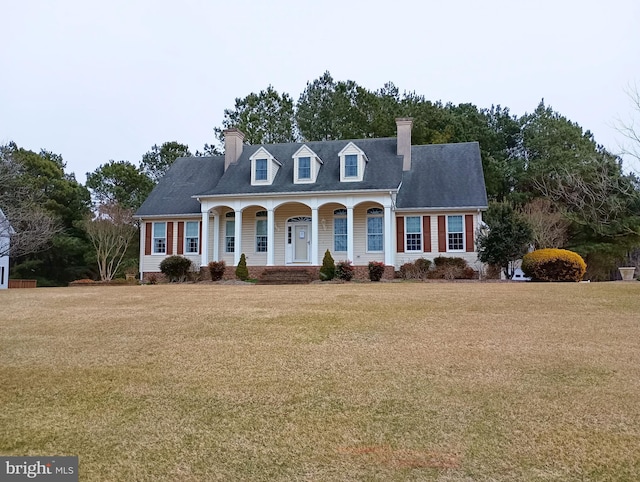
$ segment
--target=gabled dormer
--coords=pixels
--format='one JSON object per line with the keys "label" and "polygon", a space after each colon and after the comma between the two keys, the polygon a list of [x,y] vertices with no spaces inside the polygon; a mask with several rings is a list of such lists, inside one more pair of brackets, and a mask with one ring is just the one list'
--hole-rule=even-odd
{"label": "gabled dormer", "polygon": [[271,185],[279,169],[282,165],[278,160],[263,147],[261,147],[250,157],[251,165],[251,185]]}
{"label": "gabled dormer", "polygon": [[294,163],[294,184],[316,183],[318,173],[323,162],[308,146],[304,145],[293,155]]}
{"label": "gabled dormer", "polygon": [[364,152],[352,142],[350,142],[339,152],[340,164],[340,182],[358,182],[363,180],[364,172],[368,160]]}

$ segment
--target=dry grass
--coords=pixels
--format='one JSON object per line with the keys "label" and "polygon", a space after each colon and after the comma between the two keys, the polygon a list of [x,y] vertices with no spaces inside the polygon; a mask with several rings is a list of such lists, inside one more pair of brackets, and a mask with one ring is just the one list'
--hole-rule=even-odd
{"label": "dry grass", "polygon": [[331,480],[640,480],[640,283],[566,284],[387,284],[310,285],[301,287],[192,285],[11,290],[0,293],[0,453],[8,455],[79,455],[81,481]]}

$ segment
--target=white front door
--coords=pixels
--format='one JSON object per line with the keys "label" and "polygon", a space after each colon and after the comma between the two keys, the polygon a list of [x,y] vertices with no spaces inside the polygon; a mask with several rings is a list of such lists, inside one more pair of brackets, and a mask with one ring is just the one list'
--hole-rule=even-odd
{"label": "white front door", "polygon": [[293,234],[294,240],[294,262],[309,262],[309,254],[311,239],[308,224],[297,223],[293,226],[294,230]]}

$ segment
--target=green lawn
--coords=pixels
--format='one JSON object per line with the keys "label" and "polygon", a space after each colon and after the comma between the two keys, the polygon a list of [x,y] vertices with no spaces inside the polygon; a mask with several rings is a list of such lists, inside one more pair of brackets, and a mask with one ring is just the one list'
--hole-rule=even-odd
{"label": "green lawn", "polygon": [[35,289],[0,291],[0,455],[79,455],[81,481],[390,480],[495,481],[532,480],[640,480],[640,282],[593,284],[463,283],[373,283],[294,286],[214,285],[174,285]]}

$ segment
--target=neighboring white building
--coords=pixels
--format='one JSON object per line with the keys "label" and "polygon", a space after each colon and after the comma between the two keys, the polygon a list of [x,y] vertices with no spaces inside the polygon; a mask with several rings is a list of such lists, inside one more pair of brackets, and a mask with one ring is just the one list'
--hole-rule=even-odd
{"label": "neighboring white building", "polygon": [[422,257],[452,256],[465,258],[470,264],[478,261],[474,234],[488,205],[478,142],[411,146],[412,119],[397,119],[397,138],[324,141],[254,145],[243,144],[244,134],[235,128],[225,131],[225,156],[178,158],[135,215],[141,221],[140,268],[143,276],[158,272],[160,262],[171,254],[184,255],[203,268],[211,261],[224,261],[228,267],[238,265],[241,253],[246,253],[248,268],[259,274],[261,267],[319,268],[327,248],[336,260],[351,260],[361,276],[370,260],[386,264],[385,276],[390,277],[403,264]]}
{"label": "neighboring white building", "polygon": [[10,244],[10,236],[15,233],[1,209],[0,210],[0,289],[8,289],[9,267],[9,255],[8,255]]}

